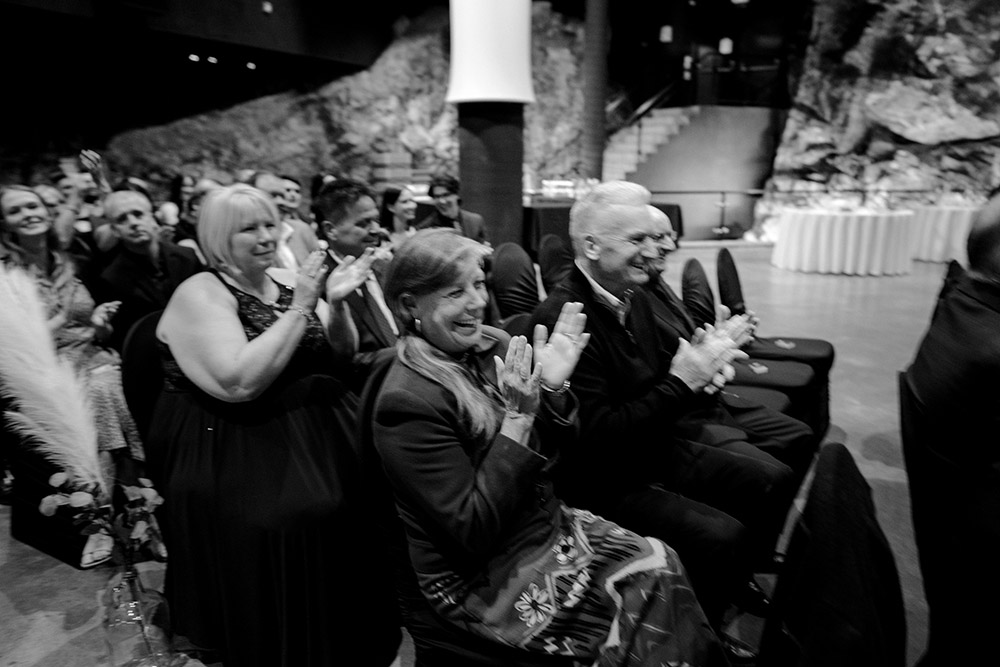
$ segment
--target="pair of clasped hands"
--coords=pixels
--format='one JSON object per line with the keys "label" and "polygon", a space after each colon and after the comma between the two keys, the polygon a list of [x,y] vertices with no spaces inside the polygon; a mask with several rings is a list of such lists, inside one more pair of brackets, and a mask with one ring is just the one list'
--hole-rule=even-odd
{"label": "pair of clasped hands", "polygon": [[753,338],[758,319],[751,313],[732,316],[726,306],[718,306],[716,312],[716,324],[697,329],[689,342],[681,337],[670,367],[670,373],[678,377],[694,392],[702,391],[708,394],[715,394],[736,376],[732,362],[745,359],[749,356],[740,349]]}

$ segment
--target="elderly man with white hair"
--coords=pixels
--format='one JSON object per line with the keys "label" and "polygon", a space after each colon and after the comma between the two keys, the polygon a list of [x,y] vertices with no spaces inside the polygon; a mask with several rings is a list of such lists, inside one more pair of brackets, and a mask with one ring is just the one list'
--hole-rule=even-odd
{"label": "elderly man with white hair", "polygon": [[[767,602],[751,579],[756,565],[769,557],[794,492],[792,469],[749,441],[755,438],[732,423],[712,424],[711,443],[700,442],[706,424],[684,421],[716,400],[715,395],[731,375],[730,361],[745,357],[728,328],[700,330],[689,340],[680,340],[671,350],[658,327],[642,287],[649,279],[648,263],[657,256],[657,232],[648,209],[651,193],[640,185],[619,181],[600,184],[573,205],[569,227],[576,259],[572,272],[533,313],[533,322],[551,327],[566,302],[582,302],[591,338],[570,381],[580,403],[581,427],[578,442],[563,442],[555,475],[557,489],[569,503],[594,511],[634,531],[662,539],[679,552],[709,620],[721,631],[722,616],[731,602],[756,613],[764,613]],[[750,648],[720,633],[733,661],[754,658]],[[791,419],[792,431],[809,435],[808,428]]]}

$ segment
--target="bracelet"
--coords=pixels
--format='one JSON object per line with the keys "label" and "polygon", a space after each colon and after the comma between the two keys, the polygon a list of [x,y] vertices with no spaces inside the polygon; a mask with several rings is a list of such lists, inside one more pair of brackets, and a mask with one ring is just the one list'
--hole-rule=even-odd
{"label": "bracelet", "polygon": [[296,305],[294,304],[289,306],[285,312],[297,312],[303,316],[307,321],[309,317],[309,313],[307,309],[300,305]]}
{"label": "bracelet", "polygon": [[544,382],[540,383],[541,389],[546,392],[551,393],[555,395],[560,395],[566,393],[569,389],[571,385],[570,380],[565,380],[560,388],[556,389],[551,388],[547,386]]}

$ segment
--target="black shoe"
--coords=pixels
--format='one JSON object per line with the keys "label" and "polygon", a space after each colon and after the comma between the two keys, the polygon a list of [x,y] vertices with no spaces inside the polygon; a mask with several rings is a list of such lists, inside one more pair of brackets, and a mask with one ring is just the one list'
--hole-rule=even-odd
{"label": "black shoe", "polygon": [[735,667],[752,667],[756,665],[758,658],[758,653],[752,646],[740,640],[730,636],[724,633],[720,633],[719,638],[724,652],[730,664]]}
{"label": "black shoe", "polygon": [[752,577],[737,593],[732,603],[742,612],[763,618],[767,616],[769,612],[771,602],[766,594]]}

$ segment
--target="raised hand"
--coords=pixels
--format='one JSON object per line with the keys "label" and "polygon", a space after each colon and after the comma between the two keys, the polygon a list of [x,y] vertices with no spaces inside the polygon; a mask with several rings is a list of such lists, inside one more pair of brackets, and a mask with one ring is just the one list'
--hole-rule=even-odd
{"label": "raised hand", "polygon": [[103,165],[102,159],[99,153],[95,151],[87,149],[85,149],[80,152],[79,158],[82,168],[95,175],[96,178]]}
{"label": "raised hand", "polygon": [[560,390],[571,376],[583,350],[589,342],[590,334],[584,332],[586,321],[586,315],[582,313],[583,305],[578,302],[569,302],[564,305],[549,337],[546,328],[540,324],[534,328],[534,352],[537,371],[540,367],[540,380],[545,387],[552,390]]}
{"label": "raised hand", "polygon": [[499,356],[494,357],[498,384],[507,416],[533,416],[537,411],[539,404],[540,376],[541,368],[538,364],[532,372],[532,349],[525,336],[515,336],[510,341],[505,360],[501,360]]}
{"label": "raised hand", "polygon": [[372,266],[375,260],[374,248],[367,248],[359,258],[348,256],[331,272],[326,282],[326,288],[327,300],[332,303],[340,301],[362,285],[371,273]]}
{"label": "raised hand", "polygon": [[96,329],[99,338],[105,337],[111,333],[112,327],[110,323],[112,319],[117,312],[121,304],[120,300],[103,303],[97,306],[92,313],[91,318],[91,324]]}
{"label": "raised hand", "polygon": [[291,306],[302,307],[309,313],[314,310],[317,302],[320,297],[328,269],[324,263],[325,251],[313,251],[302,263],[298,272]]}

